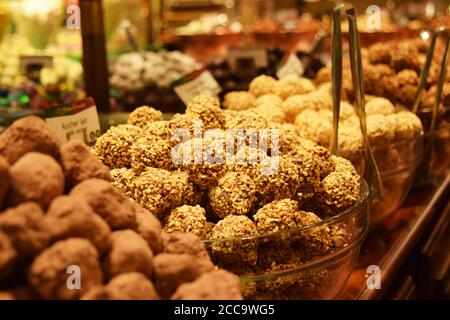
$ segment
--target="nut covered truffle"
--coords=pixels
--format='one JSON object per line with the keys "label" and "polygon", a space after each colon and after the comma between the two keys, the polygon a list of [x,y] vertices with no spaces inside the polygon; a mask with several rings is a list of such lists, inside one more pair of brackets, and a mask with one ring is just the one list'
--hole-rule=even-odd
{"label": "nut covered truffle", "polygon": [[275,94],[275,87],[277,83],[277,80],[272,77],[265,75],[261,75],[252,80],[249,86],[249,92],[253,94],[255,97],[259,97],[263,95],[270,94]]}
{"label": "nut covered truffle", "polygon": [[194,206],[183,205],[183,206],[173,209],[169,216],[168,215],[167,221],[164,227],[164,230],[169,233],[177,231],[186,232],[191,232],[203,239],[206,237],[207,231],[206,218],[204,209],[198,205]]}
{"label": "nut covered truffle", "polygon": [[137,108],[129,114],[128,123],[129,124],[142,128],[143,128],[150,123],[153,122],[162,120],[163,114],[162,116],[162,112],[151,107],[146,106],[142,106]]}

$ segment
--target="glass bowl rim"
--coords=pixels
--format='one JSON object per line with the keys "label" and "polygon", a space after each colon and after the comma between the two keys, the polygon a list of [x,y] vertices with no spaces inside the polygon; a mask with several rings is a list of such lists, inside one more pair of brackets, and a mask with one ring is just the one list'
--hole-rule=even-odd
{"label": "glass bowl rim", "polygon": [[369,198],[369,188],[367,183],[361,176],[360,181],[360,197],[358,201],[350,207],[345,209],[341,211],[337,214],[327,218],[323,219],[320,221],[303,227],[264,233],[248,236],[239,236],[223,238],[211,239],[201,241],[208,247],[216,243],[221,243],[231,241],[247,241],[273,237],[281,234],[283,235],[298,232],[308,231],[321,226],[330,224],[340,220],[346,217],[357,210],[363,207],[368,202]]}

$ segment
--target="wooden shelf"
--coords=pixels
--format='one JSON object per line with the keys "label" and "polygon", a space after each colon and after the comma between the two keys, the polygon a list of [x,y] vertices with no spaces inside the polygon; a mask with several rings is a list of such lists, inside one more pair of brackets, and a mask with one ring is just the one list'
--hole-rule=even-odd
{"label": "wooden shelf", "polygon": [[[411,263],[411,255],[422,250],[421,240],[434,232],[428,230],[438,228],[439,218],[447,207],[450,191],[450,172],[431,187],[413,190],[409,195],[403,206],[389,217],[382,226],[370,233],[362,246],[357,265],[339,299],[353,299],[368,300],[398,297],[398,292],[403,292],[415,289],[414,277],[409,277],[410,273],[414,275],[415,263]],[[368,289],[366,285],[366,270],[369,265],[378,265],[381,270],[381,289]],[[406,278],[398,291],[393,293],[395,282],[402,278]],[[405,295],[406,297],[415,296],[415,295]],[[450,255],[447,248],[446,254]]]}

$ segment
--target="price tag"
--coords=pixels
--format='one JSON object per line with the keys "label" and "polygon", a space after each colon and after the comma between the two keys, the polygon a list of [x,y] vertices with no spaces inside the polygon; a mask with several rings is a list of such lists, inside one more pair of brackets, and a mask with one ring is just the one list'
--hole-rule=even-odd
{"label": "price tag", "polygon": [[59,106],[45,110],[44,116],[47,122],[62,142],[66,142],[73,139],[79,139],[84,141],[88,145],[93,145],[98,137],[101,135],[100,125],[97,110],[93,98],[87,98],[73,103]]}
{"label": "price tag", "polygon": [[36,66],[40,66],[41,68],[48,67],[52,67],[53,65],[53,58],[50,56],[28,56],[22,55],[24,56],[20,56],[20,65],[23,70],[25,70],[30,66],[34,65]]}
{"label": "price tag", "polygon": [[200,69],[178,80],[173,83],[174,89],[175,92],[186,105],[195,97],[199,95],[205,95],[215,97],[219,94],[222,90],[220,86],[214,78],[210,72],[204,69]]}
{"label": "price tag", "polygon": [[286,55],[276,73],[278,78],[280,79],[288,75],[293,75],[302,76],[305,70],[303,65],[301,61],[297,56],[295,53],[288,53],[290,54]]}
{"label": "price tag", "polygon": [[253,60],[254,66],[256,68],[263,68],[268,66],[268,57],[266,49],[262,48],[232,48],[228,53],[227,58],[228,64],[231,70],[235,71],[237,69],[238,61],[241,60]]}

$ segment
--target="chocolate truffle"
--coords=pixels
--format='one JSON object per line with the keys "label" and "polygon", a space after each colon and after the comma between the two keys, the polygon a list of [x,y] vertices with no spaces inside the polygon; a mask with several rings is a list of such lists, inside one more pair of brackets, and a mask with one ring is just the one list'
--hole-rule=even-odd
{"label": "chocolate truffle", "polygon": [[9,203],[13,206],[28,201],[32,201],[41,205],[43,209],[46,209],[54,198],[62,194],[64,190],[64,174],[59,164],[54,159],[47,155],[42,153],[30,152],[21,158],[10,167],[11,183],[8,199]]}
{"label": "chocolate truffle", "polygon": [[150,123],[153,122],[162,120],[163,117],[162,112],[151,107],[146,106],[142,106],[135,109],[135,110],[130,113],[127,123],[138,127],[143,128]]}
{"label": "chocolate truffle", "polygon": [[137,140],[131,148],[131,164],[132,168],[136,173],[140,173],[144,171],[148,167],[160,168],[168,170],[171,170],[173,166],[171,156],[171,147],[168,141],[151,135],[147,135],[139,138]]}
{"label": "chocolate truffle", "polygon": [[203,123],[205,130],[218,128],[223,130],[225,127],[225,118],[221,110],[219,101],[215,98],[200,95],[194,98],[188,105],[186,109],[186,114],[191,115],[200,119]]}
{"label": "chocolate truffle", "polygon": [[5,201],[5,199],[10,183],[9,164],[5,157],[4,157],[0,155],[0,182],[1,180],[0,187],[0,210],[1,210]]}
{"label": "chocolate truffle", "polygon": [[225,95],[223,105],[226,109],[239,111],[249,109],[255,107],[256,103],[256,99],[255,98],[251,93],[244,91],[233,91],[235,92],[230,92]]}
{"label": "chocolate truffle", "polygon": [[160,221],[149,212],[136,203],[135,205],[136,207],[136,226],[135,231],[142,237],[146,240],[148,245],[152,250],[153,254],[159,254],[162,250],[162,239],[161,235],[162,227]]}
{"label": "chocolate truffle", "polygon": [[144,274],[136,272],[131,272],[118,275],[111,279],[109,283],[106,285],[106,289],[110,294],[112,299],[119,300],[159,300],[159,297],[151,281],[146,278]]}
{"label": "chocolate truffle", "polygon": [[[31,266],[28,277],[29,282],[33,289],[44,299],[77,299],[92,288],[101,284],[103,276],[99,261],[99,256],[95,248],[87,239],[77,238],[70,238],[70,239],[59,241],[43,251],[40,255],[36,257]],[[79,289],[69,289],[68,285],[70,278],[77,275],[76,273],[71,274],[71,267],[76,267],[73,269],[81,278],[81,285]],[[75,286],[77,281],[74,281]]]}
{"label": "chocolate truffle", "polygon": [[203,239],[206,237],[207,228],[206,223],[206,218],[204,209],[198,205],[194,206],[183,205],[172,210],[168,217],[165,225],[164,230],[169,233],[177,231],[184,232],[191,232]]}
{"label": "chocolate truffle", "polygon": [[0,135],[0,154],[7,158],[10,164],[14,164],[16,161],[27,153],[33,151],[47,154],[54,158],[59,159],[60,142],[55,133],[50,129],[45,121],[35,116],[29,116],[16,121]]}
{"label": "chocolate truffle", "polygon": [[255,96],[256,97],[258,97],[267,94],[275,94],[275,87],[277,83],[277,80],[272,77],[265,75],[260,75],[252,80],[249,86],[249,92]]}
{"label": "chocolate truffle", "polygon": [[115,229],[132,228],[135,224],[135,209],[133,203],[123,194],[107,181],[99,179],[88,179],[77,185],[71,190],[70,195],[72,196],[85,199],[92,209],[106,221],[113,230]]}
{"label": "chocolate truffle", "polygon": [[15,263],[17,259],[17,253],[13,245],[9,239],[6,234],[0,231],[0,283],[8,277],[13,270]]}
{"label": "chocolate truffle", "polygon": [[315,86],[311,80],[305,78],[301,78],[295,75],[288,75],[278,80],[275,86],[275,94],[279,96],[282,100],[286,100],[289,96],[300,95],[305,94],[315,90]]}
{"label": "chocolate truffle", "polygon": [[192,233],[175,232],[171,233],[162,232],[163,246],[163,252],[173,254],[187,254],[196,257],[200,259],[205,259],[209,260],[209,256],[204,244],[199,237]]}

